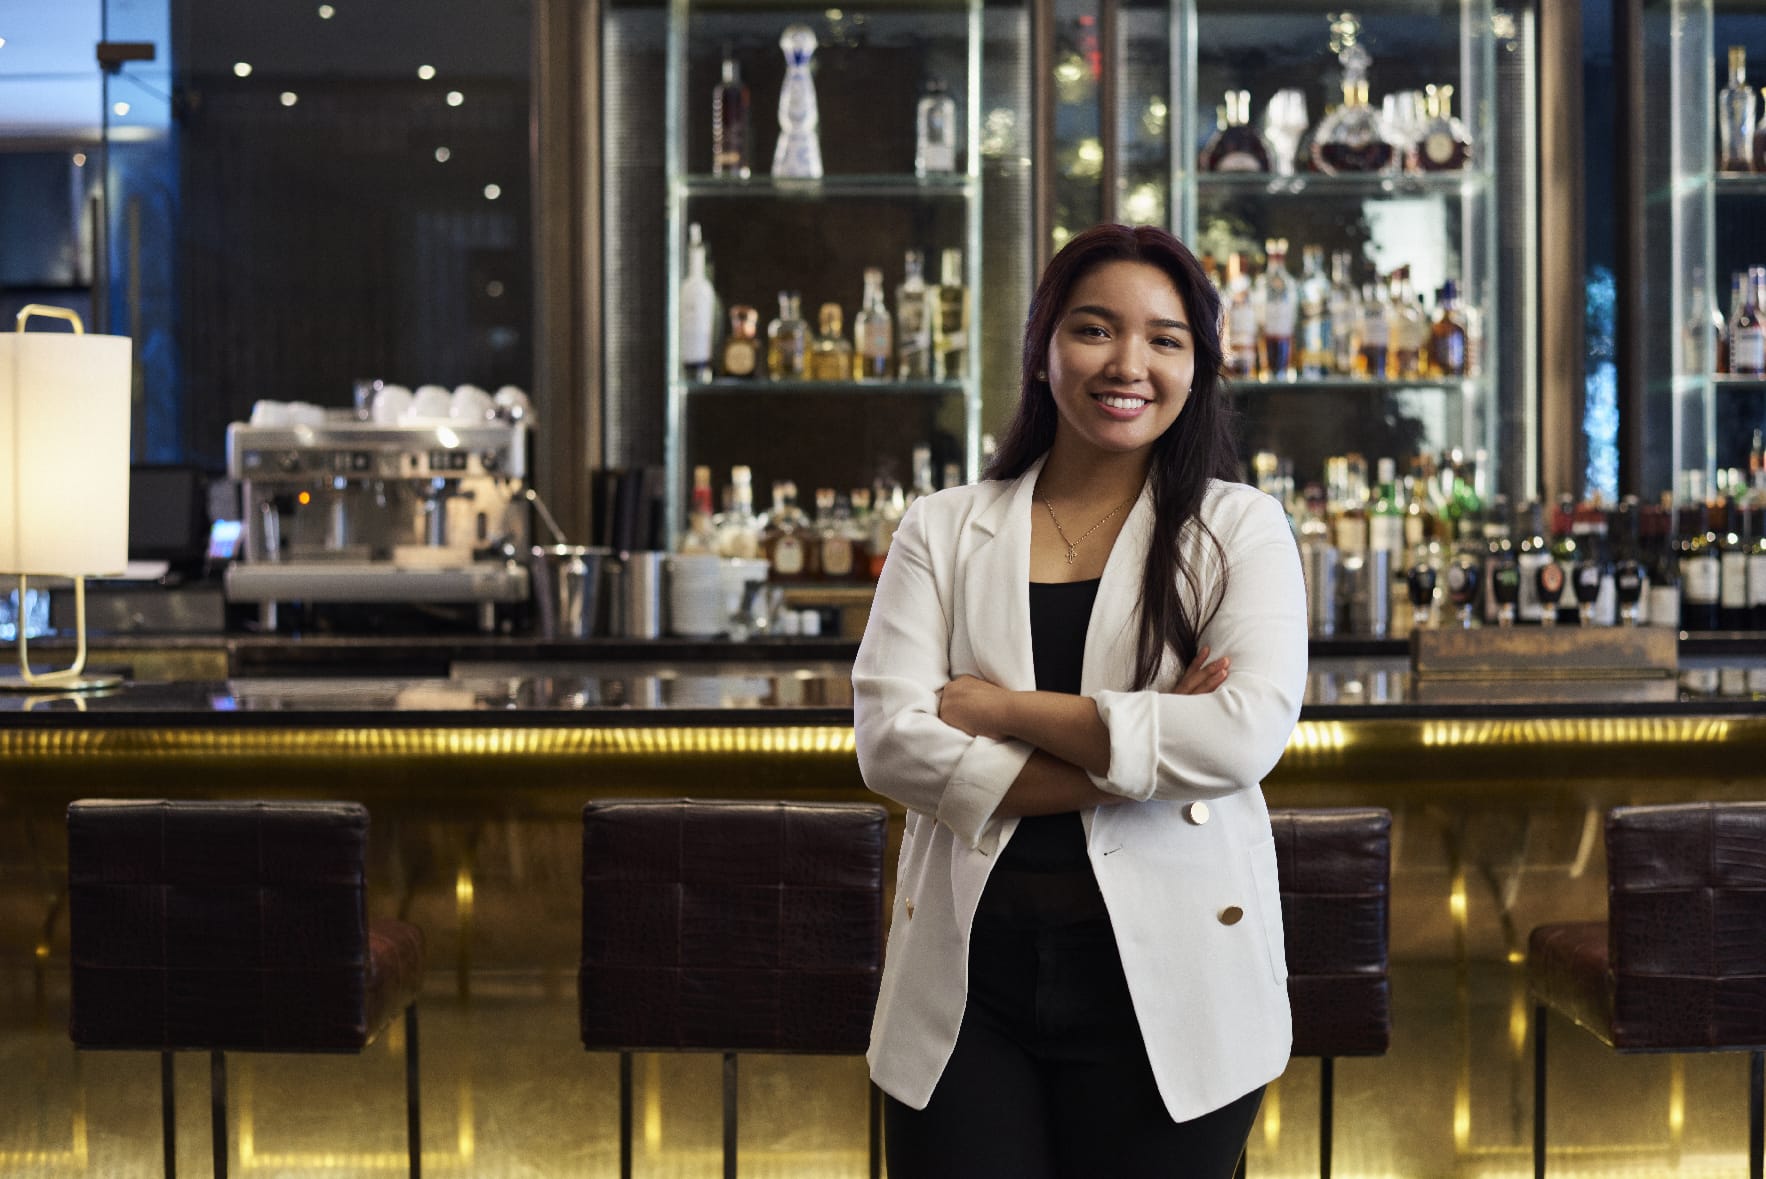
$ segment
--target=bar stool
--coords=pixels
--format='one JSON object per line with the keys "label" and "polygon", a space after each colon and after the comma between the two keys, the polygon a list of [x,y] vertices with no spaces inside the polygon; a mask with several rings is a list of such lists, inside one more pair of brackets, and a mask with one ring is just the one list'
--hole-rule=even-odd
{"label": "bar stool", "polygon": [[400,1011],[404,1011],[409,1174],[420,1177],[418,1030],[415,1001],[421,986],[425,955],[422,931],[399,920],[366,920],[364,855],[369,819],[362,805],[324,802],[192,802],[83,800],[68,807],[72,1003],[69,1034],[78,1049],[156,1050],[160,1053],[164,1175],[175,1176],[174,1051],[210,1051],[214,1175],[225,1179],[228,1163],[225,1052],[359,1053]]}
{"label": "bar stool", "polygon": [[[619,1052],[620,1176],[632,1174],[632,1053],[645,1050],[723,1053],[723,1160],[726,1179],[737,1174],[737,1052],[861,1054],[867,1047],[882,958],[882,869],[887,813],[881,805],[677,800],[592,802],[583,811],[583,934],[579,984],[581,1038],[586,1049]],[[870,1175],[880,1175],[880,1098],[873,1085],[868,1092]]]}
{"label": "bar stool", "polygon": [[1766,1048],[1766,803],[1702,803],[1614,808],[1605,818],[1609,912],[1605,922],[1558,923],[1536,927],[1530,936],[1526,978],[1534,1001],[1534,1174],[1543,1178],[1546,1164],[1546,1019],[1554,1009],[1620,1053],[1749,1052],[1749,1174],[1762,1177],[1763,1052]]}
{"label": "bar stool", "polygon": [[1272,809],[1270,816],[1275,841],[1294,1036],[1292,1055],[1320,1057],[1319,1168],[1321,1179],[1331,1176],[1334,1120],[1334,1059],[1340,1056],[1383,1056],[1390,1044],[1391,1022],[1388,942],[1391,815],[1383,808]]}

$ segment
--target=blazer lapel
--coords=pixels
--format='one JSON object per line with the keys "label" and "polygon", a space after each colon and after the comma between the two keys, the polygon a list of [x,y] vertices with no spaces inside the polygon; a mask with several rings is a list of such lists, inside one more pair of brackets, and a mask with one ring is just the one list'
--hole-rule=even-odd
{"label": "blazer lapel", "polygon": [[[1012,690],[1034,690],[1035,676],[1031,647],[1028,592],[1030,543],[1030,512],[1036,480],[1044,460],[1040,459],[969,522],[966,541],[970,546],[963,576],[963,619],[976,674],[994,684]],[[953,651],[953,672],[965,672],[959,653]]]}
{"label": "blazer lapel", "polygon": [[1082,672],[1081,694],[1092,695],[1101,690],[1126,690],[1131,686],[1138,633],[1138,614],[1146,559],[1153,521],[1153,503],[1150,489],[1143,489],[1117,538],[1108,557],[1088,625]]}

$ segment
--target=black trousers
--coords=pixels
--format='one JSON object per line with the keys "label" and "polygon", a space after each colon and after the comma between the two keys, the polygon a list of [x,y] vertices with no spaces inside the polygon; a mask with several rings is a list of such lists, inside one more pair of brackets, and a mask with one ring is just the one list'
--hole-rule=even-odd
{"label": "black trousers", "polygon": [[1261,1088],[1194,1120],[1172,1122],[1154,1081],[1107,916],[1088,869],[1081,879],[1054,880],[1045,874],[995,871],[978,912],[971,942],[968,1004],[954,1052],[925,1111],[886,1098],[885,1118],[888,1170],[892,1179],[1230,1179],[1262,1101]]}

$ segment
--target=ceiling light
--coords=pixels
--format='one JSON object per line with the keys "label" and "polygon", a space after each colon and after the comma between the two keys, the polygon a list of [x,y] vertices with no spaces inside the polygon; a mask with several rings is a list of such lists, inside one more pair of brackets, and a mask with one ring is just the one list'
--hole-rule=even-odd
{"label": "ceiling light", "polygon": [[244,78],[249,76],[252,72],[252,67],[250,63],[241,61],[234,64],[233,71],[237,77]]}
{"label": "ceiling light", "polygon": [[283,91],[280,96],[281,104],[286,107],[293,107],[298,101],[298,96],[295,92],[289,91]]}
{"label": "ceiling light", "polygon": [[437,162],[446,163],[451,157],[451,149],[445,146],[440,146],[435,149],[434,156]]}
{"label": "ceiling light", "polygon": [[483,191],[484,195],[487,200],[497,200],[501,195],[501,189],[499,185],[492,183],[485,186]]}
{"label": "ceiling light", "polygon": [[449,91],[446,97],[446,101],[449,106],[457,107],[463,104],[464,100],[464,96],[462,92],[456,90]]}
{"label": "ceiling light", "polygon": [[320,19],[329,20],[335,15],[335,8],[329,4],[320,4],[317,10]]}
{"label": "ceiling light", "polygon": [[116,116],[121,117],[128,115],[131,109],[130,104],[124,101],[118,101],[113,104],[112,111]]}
{"label": "ceiling light", "polygon": [[417,75],[420,79],[425,80],[433,79],[436,75],[436,69],[432,65],[426,64],[418,66]]}

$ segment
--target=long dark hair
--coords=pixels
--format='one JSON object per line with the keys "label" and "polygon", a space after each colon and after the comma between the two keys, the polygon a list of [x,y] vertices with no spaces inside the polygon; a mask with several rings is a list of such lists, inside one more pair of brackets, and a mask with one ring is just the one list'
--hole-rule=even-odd
{"label": "long dark hair", "polygon": [[[1030,305],[1023,342],[1020,399],[996,454],[985,473],[989,479],[1016,479],[1053,446],[1059,415],[1045,374],[1054,328],[1078,282],[1097,267],[1119,260],[1155,265],[1170,278],[1185,307],[1195,355],[1193,382],[1188,400],[1174,423],[1154,443],[1149,477],[1154,499],[1154,526],[1146,561],[1138,623],[1135,687],[1152,686],[1166,646],[1174,648],[1186,666],[1196,658],[1199,633],[1220,602],[1224,579],[1205,603],[1197,572],[1182,561],[1181,537],[1192,522],[1218,554],[1221,545],[1198,516],[1210,479],[1239,480],[1234,420],[1219,375],[1222,364],[1219,294],[1190,250],[1178,238],[1155,226],[1098,225],[1073,237],[1047,265]],[[1180,577],[1197,603],[1198,617],[1190,617],[1179,590]]]}

